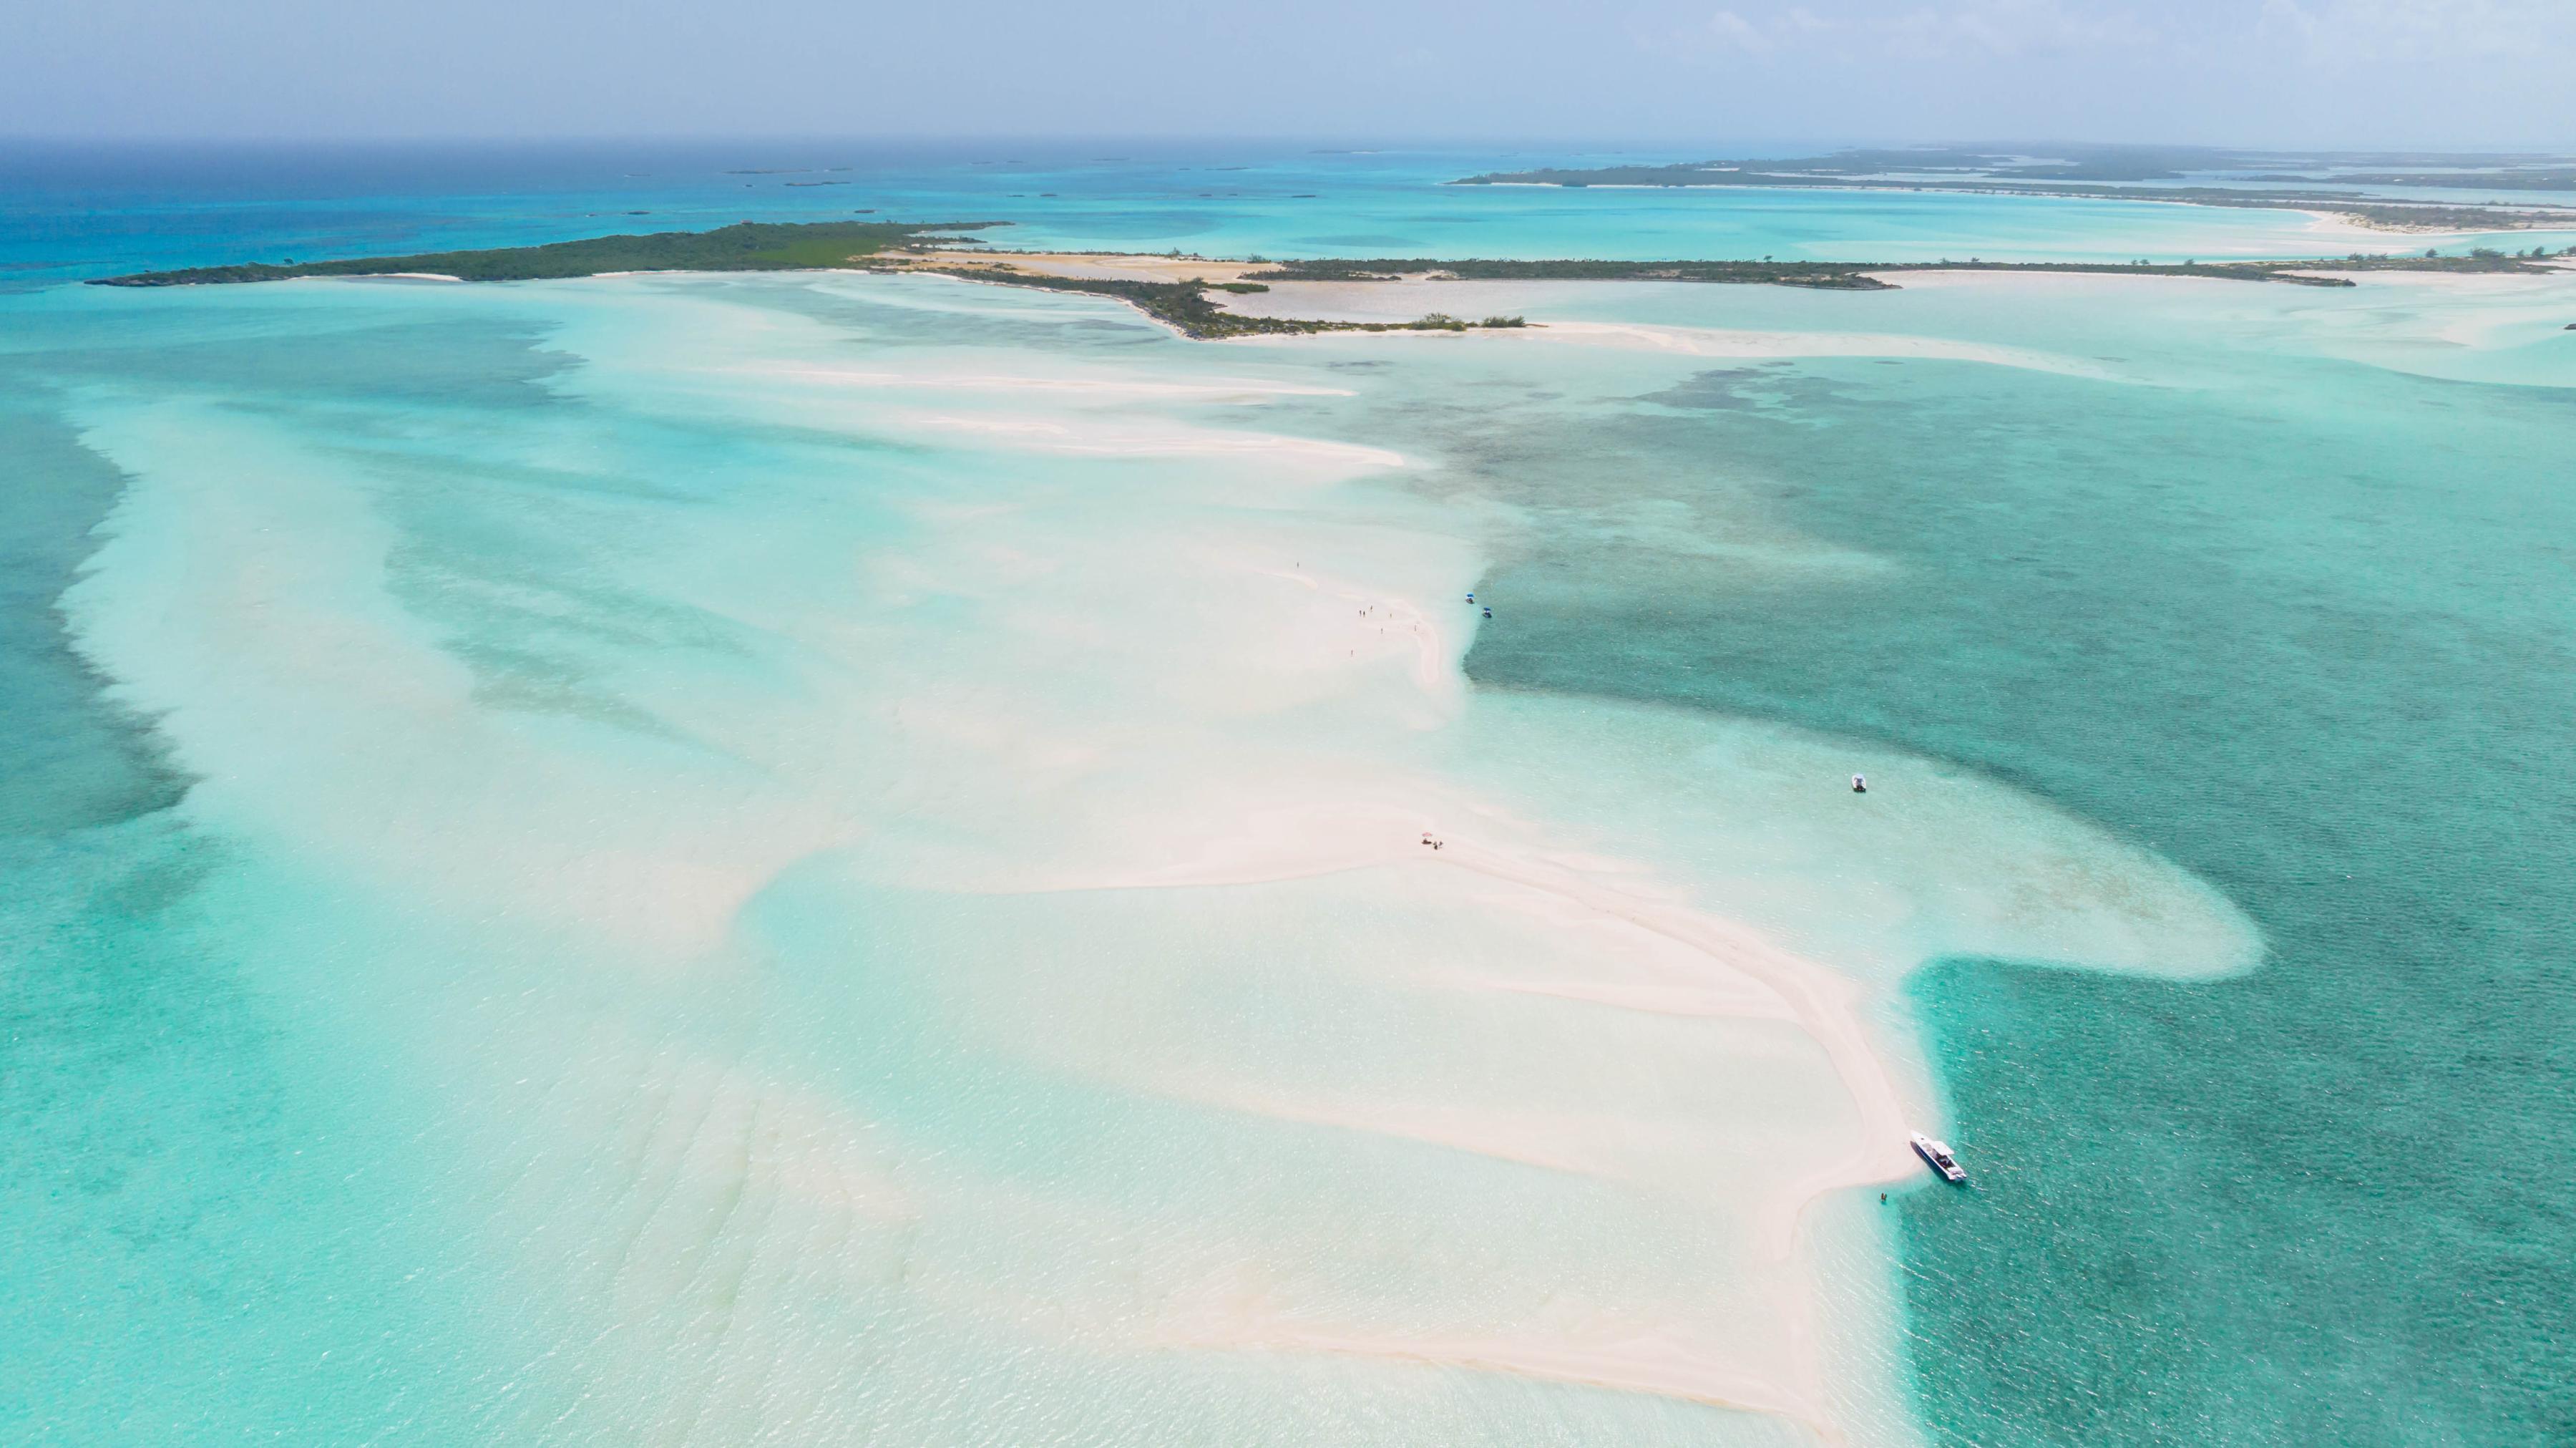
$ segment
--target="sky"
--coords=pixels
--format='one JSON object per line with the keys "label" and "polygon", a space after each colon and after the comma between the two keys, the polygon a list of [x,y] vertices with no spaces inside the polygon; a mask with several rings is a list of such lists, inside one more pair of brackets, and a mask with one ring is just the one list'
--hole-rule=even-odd
{"label": "sky", "polygon": [[1194,0],[986,0],[894,6],[875,0],[776,0],[751,8],[678,0],[445,0],[429,7],[298,0],[0,0],[0,135],[92,138],[265,138],[1052,135],[1606,141],[1793,138],[1885,141],[2038,139],[2304,146],[2493,146],[2576,150],[2576,0],[1583,0],[1270,0],[1256,7]]}

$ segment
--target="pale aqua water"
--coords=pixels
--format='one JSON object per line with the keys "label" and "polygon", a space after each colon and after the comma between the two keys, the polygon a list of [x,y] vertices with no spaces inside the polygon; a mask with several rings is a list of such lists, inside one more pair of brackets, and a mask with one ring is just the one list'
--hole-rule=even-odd
{"label": "pale aqua water", "polygon": [[[1904,1086],[1915,1028],[1979,1190],[1836,1201],[1818,1259],[1828,1408],[1862,1441],[2556,1442],[2569,1431],[2568,956],[2563,468],[2576,291],[2562,281],[2316,291],[2110,283],[1935,287],[1856,297],[1685,287],[1490,294],[1559,327],[1529,337],[1185,344],[1106,304],[898,280],[774,278],[488,288],[339,284],[148,295],[56,288],[0,298],[7,431],[6,1146],[8,1434],[33,1440],[1187,1442],[1799,1442],[1800,1422],[1529,1355],[1680,1340],[1706,1373],[1795,1374],[1773,1339],[1804,1278],[1754,1254],[1763,1174],[1855,1128],[1809,1037],[1719,1008],[1758,989],[1411,860],[1271,883],[1128,889],[1195,820],[1264,820],[1187,846],[1250,879],[1309,813],[1393,801],[1473,847],[1626,859],[1656,894],[1759,926],[1859,981],[1902,990],[1875,1017]],[[1376,608],[1486,598],[1462,693],[1416,684],[1413,624],[1318,607],[1289,565]],[[1440,191],[1350,207],[1350,233],[1554,242],[1567,212],[1462,220]],[[552,224],[419,194],[379,209],[491,234]],[[57,268],[124,253],[56,223],[12,243]],[[1584,248],[1652,250],[1654,215],[1588,213]],[[1181,206],[1222,233],[1292,235],[1261,206]],[[1706,1018],[1567,1001],[1554,990],[1703,1001]],[[2020,218],[1971,208],[1945,234],[2001,251]],[[1879,785],[1860,814],[1836,778],[1856,758]],[[2046,226],[2125,255],[2081,210]]]}

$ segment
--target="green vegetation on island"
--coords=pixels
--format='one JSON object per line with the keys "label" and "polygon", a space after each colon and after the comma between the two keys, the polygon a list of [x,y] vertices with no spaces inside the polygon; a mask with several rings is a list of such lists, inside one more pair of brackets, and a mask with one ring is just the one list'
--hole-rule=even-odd
{"label": "green vegetation on island", "polygon": [[706,231],[609,236],[533,246],[321,261],[191,268],[98,279],[91,284],[132,287],[253,282],[315,276],[378,276],[407,273],[450,276],[466,281],[565,279],[625,271],[755,271],[838,267],[892,248],[962,242],[972,239],[940,235],[1007,225],[1000,222],[916,223],[835,221],[814,223],[739,223]]}

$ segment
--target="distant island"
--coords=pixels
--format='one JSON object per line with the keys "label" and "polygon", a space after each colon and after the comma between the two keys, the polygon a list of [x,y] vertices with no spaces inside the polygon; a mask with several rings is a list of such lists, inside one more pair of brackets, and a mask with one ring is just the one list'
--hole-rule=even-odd
{"label": "distant island", "polygon": [[534,246],[308,262],[254,263],[148,272],[92,280],[91,285],[130,287],[252,283],[306,277],[436,277],[468,282],[568,279],[623,272],[847,269],[929,273],[1015,287],[1113,297],[1194,339],[1331,332],[1460,331],[1528,326],[1523,317],[1498,315],[1472,320],[1436,313],[1402,324],[1289,318],[1233,312],[1210,294],[1261,294],[1274,283],[1361,282],[1396,280],[1651,281],[1784,286],[1847,291],[1893,290],[1889,276],[1912,272],[1979,271],[2185,277],[2345,287],[2352,271],[2533,272],[2551,270],[2541,247],[2519,255],[2483,248],[2464,255],[2367,255],[2301,260],[2164,263],[1941,261],[1928,262],[1519,260],[1407,258],[1221,262],[1172,254],[996,252],[968,233],[1006,226],[1007,222],[904,223],[835,221],[815,223],[739,223],[706,231],[623,235]]}
{"label": "distant island", "polygon": [[[2078,199],[2149,201],[2233,208],[2329,212],[2377,229],[2402,231],[2499,230],[2576,226],[2576,209],[2392,198],[2353,191],[2314,189],[2324,183],[2524,192],[2576,191],[2576,160],[2489,154],[2372,154],[2309,158],[2196,148],[2054,146],[2039,154],[1954,147],[1848,149],[1823,155],[1495,172],[1457,179],[1453,185],[1817,188],[2026,195]],[[2192,174],[2225,178],[2238,184],[2160,185]]]}

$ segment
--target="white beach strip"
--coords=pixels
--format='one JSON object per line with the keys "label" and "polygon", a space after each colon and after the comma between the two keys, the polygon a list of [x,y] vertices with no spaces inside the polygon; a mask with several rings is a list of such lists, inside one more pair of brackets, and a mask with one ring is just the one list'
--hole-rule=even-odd
{"label": "white beach strip", "polygon": [[1236,281],[1246,273],[1267,269],[1272,264],[1245,260],[1112,252],[1031,252],[955,250],[887,256],[894,265],[998,267],[1037,274],[1084,280],[1134,280],[1158,283],[1201,281],[1220,284]]}

